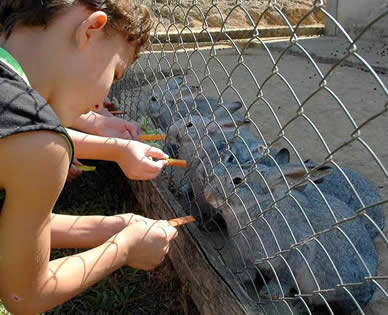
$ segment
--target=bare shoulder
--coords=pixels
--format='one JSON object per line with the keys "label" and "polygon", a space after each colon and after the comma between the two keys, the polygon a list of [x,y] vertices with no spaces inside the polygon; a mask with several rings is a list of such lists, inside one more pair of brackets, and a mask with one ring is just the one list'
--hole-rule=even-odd
{"label": "bare shoulder", "polygon": [[[4,206],[10,206],[13,208],[17,206],[22,206],[26,204],[41,206],[41,208],[51,208],[55,202],[59,194],[63,187],[67,174],[69,163],[68,147],[65,139],[58,133],[47,131],[35,131],[33,132],[25,132],[13,135],[0,140],[0,188],[5,189],[7,197]],[[37,198],[37,196],[46,196],[46,202]]]}
{"label": "bare shoulder", "polygon": [[51,212],[64,184],[69,164],[69,159],[66,140],[58,133],[46,131],[35,131],[16,134],[0,140],[0,187],[6,191],[6,196],[1,210],[0,221],[0,251],[2,255],[0,266],[0,291],[3,301],[12,301],[12,294],[17,291],[20,296],[31,298],[31,283],[38,283],[38,276],[45,273],[50,251]]}

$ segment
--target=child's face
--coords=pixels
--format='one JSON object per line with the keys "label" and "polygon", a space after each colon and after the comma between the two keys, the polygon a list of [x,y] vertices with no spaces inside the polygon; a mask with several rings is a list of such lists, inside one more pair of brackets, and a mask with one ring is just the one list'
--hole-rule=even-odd
{"label": "child's face", "polygon": [[118,32],[112,31],[111,37],[104,34],[96,39],[77,56],[75,62],[69,63],[73,65],[67,72],[64,82],[67,85],[65,91],[74,91],[70,95],[66,95],[66,107],[69,106],[64,119],[61,120],[65,126],[71,126],[72,122],[82,114],[86,113],[95,108],[96,104],[102,106],[105,98],[107,97],[113,82],[123,77],[129,65],[133,63],[137,44],[134,42],[128,42],[124,36]]}
{"label": "child's face", "polygon": [[77,87],[80,90],[79,99],[80,97],[79,110],[81,114],[86,113],[91,110],[97,105],[102,106],[105,99],[108,96],[112,83],[121,79],[124,75],[128,67],[134,60],[134,56],[136,48],[136,43],[129,43],[126,39],[121,36],[114,36],[111,38],[107,38],[103,40],[95,47],[95,51],[91,53],[85,61],[85,71],[80,83]]}

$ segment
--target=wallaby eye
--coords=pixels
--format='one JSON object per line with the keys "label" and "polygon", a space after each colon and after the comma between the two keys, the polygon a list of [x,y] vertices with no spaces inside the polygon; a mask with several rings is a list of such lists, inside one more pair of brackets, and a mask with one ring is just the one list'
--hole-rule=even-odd
{"label": "wallaby eye", "polygon": [[230,156],[227,160],[228,163],[232,163],[234,159],[234,157],[235,156],[231,155]]}
{"label": "wallaby eye", "polygon": [[189,128],[193,126],[192,122],[188,122],[186,125],[187,128]]}
{"label": "wallaby eye", "polygon": [[234,185],[238,185],[242,182],[242,178],[238,177],[234,177],[236,178],[233,178],[233,181]]}
{"label": "wallaby eye", "polygon": [[154,95],[153,97],[152,95],[151,100],[155,102],[156,101],[157,101],[156,97]]}

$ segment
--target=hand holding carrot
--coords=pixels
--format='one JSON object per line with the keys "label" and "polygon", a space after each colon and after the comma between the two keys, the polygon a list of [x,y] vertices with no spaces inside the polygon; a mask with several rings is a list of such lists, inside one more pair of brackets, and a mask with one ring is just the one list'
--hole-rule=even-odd
{"label": "hand holding carrot", "polygon": [[168,224],[171,226],[176,227],[184,225],[195,221],[195,218],[192,216],[183,216],[185,217],[180,217],[168,220]]}

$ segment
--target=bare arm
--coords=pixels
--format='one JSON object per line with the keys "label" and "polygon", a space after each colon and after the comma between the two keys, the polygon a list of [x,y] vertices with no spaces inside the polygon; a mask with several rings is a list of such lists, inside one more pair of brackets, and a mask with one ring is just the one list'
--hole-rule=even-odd
{"label": "bare arm", "polygon": [[155,221],[132,213],[109,216],[96,215],[82,216],[58,214],[51,214],[51,248],[91,248],[100,245],[129,225],[141,221],[145,221],[150,224],[151,224]]}
{"label": "bare arm", "polygon": [[86,133],[100,136],[127,139],[139,140],[139,136],[144,133],[141,129],[139,124],[133,121],[129,121],[112,115],[108,116],[97,113],[92,111],[88,113],[83,115],[82,115],[77,119],[73,122],[72,128]]}
{"label": "bare arm", "polygon": [[126,227],[124,220],[113,216],[100,216],[96,215],[92,216],[77,216],[57,214],[53,214],[51,217],[51,248],[90,248],[95,247],[104,243],[111,237],[119,232]]}
{"label": "bare arm", "polygon": [[72,125],[72,128],[79,130],[81,130],[84,132],[92,134],[96,134],[98,121],[101,117],[102,115],[92,111],[88,112],[90,113],[84,114],[82,115],[75,120]]}
{"label": "bare arm", "polygon": [[155,161],[151,158],[164,159],[169,157],[160,150],[143,143],[137,141],[103,137],[87,134],[70,129],[69,132],[74,144],[76,157],[80,159],[91,159],[117,162],[127,177],[131,179],[140,180],[147,180],[155,178],[161,171],[167,162],[163,160]]}
{"label": "bare arm", "polygon": [[48,310],[78,294],[126,263],[135,268],[150,269],[158,265],[168,251],[169,241],[175,237],[176,230],[161,223],[151,225],[146,222],[137,222],[123,229],[101,245],[85,252],[49,262],[51,242],[51,212],[55,202],[64,184],[69,163],[66,143],[62,137],[53,133],[40,131],[22,133],[0,140],[0,169],[1,173],[0,186],[6,189],[6,197],[0,218],[0,297],[9,311],[15,314],[34,314]]}

